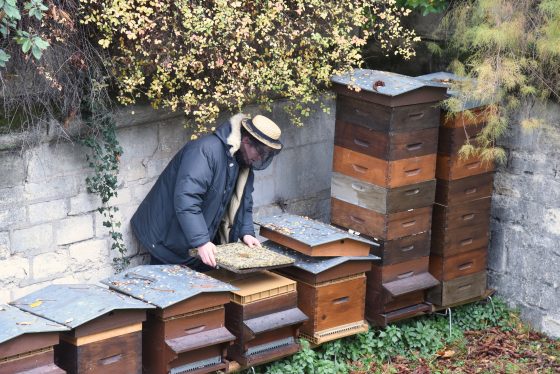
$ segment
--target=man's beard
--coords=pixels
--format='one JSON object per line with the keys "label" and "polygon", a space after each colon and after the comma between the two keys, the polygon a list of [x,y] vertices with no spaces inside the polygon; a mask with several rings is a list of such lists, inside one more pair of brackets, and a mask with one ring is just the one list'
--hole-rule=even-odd
{"label": "man's beard", "polygon": [[235,154],[235,156],[236,160],[240,167],[250,167],[251,165],[245,161],[245,159],[243,156],[243,152],[240,148]]}

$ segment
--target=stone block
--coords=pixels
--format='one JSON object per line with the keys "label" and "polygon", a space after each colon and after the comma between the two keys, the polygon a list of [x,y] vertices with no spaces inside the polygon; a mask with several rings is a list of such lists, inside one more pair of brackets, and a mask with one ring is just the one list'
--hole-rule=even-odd
{"label": "stone block", "polygon": [[42,182],[38,183],[26,183],[24,186],[24,198],[29,202],[50,200],[66,198],[75,196],[79,193],[79,189],[85,182],[85,175],[82,175],[76,176],[64,176],[52,178],[46,183]]}
{"label": "stone block", "polygon": [[530,152],[523,150],[518,151],[511,151],[508,156],[507,170],[509,173],[521,175],[541,175],[553,177],[555,174],[554,165],[546,154],[538,152]]}
{"label": "stone block", "polygon": [[141,159],[132,159],[124,164],[121,161],[121,166],[119,171],[118,178],[120,181],[124,181],[128,182],[135,181],[143,179],[147,177],[147,169],[144,164],[148,162]]}
{"label": "stone block", "polygon": [[0,232],[0,260],[4,260],[8,258],[11,253],[10,249],[9,234],[6,230],[6,232]]}
{"label": "stone block", "polygon": [[0,303],[5,304],[6,304],[11,301],[11,293],[9,289],[0,289]]}
{"label": "stone block", "polygon": [[30,149],[27,153],[27,170],[26,181],[30,183],[38,183],[52,179],[70,175],[83,174],[84,169],[87,169],[86,156],[85,158],[86,149],[81,145],[62,142],[56,143],[44,143],[34,149]]}
{"label": "stone block", "polygon": [[169,161],[190,139],[193,130],[184,128],[184,118],[180,118],[170,119],[159,124],[159,138],[158,157],[167,159]]}
{"label": "stone block", "polygon": [[156,182],[156,178],[150,180],[143,183],[139,183],[135,185],[130,187],[131,188],[132,200],[133,201],[139,205],[144,199],[147,195],[155,183]]}
{"label": "stone block", "polygon": [[20,205],[20,206],[24,205],[24,189],[23,185],[9,188],[0,188],[0,210],[10,208],[16,205]]}
{"label": "stone block", "polygon": [[149,178],[155,178],[157,179],[169,163],[170,159],[150,159],[146,164],[146,176]]}
{"label": "stone block", "polygon": [[101,205],[101,200],[99,196],[95,194],[85,192],[87,193],[82,193],[70,199],[70,204],[69,215],[77,215],[94,211],[98,209]]}
{"label": "stone block", "polygon": [[13,253],[24,253],[31,249],[50,247],[53,240],[53,229],[51,223],[38,225],[28,228],[13,231],[11,237],[11,245]]}
{"label": "stone block", "polygon": [[152,124],[144,125],[120,129],[118,132],[118,140],[124,151],[124,152],[121,158],[121,168],[127,165],[131,160],[135,160],[147,158],[151,158],[158,149],[158,128]]}
{"label": "stone block", "polygon": [[35,280],[52,279],[54,276],[64,274],[69,269],[71,262],[67,252],[64,251],[46,253],[36,256],[32,260],[33,279]]}
{"label": "stone block", "polygon": [[[103,225],[103,223],[106,219],[103,214],[98,212],[94,212],[94,229],[95,237],[100,238],[105,237],[109,235],[109,228]],[[119,212],[113,213],[115,223],[116,222],[121,222],[121,228],[125,225],[129,225],[129,222],[123,219],[122,213],[119,208]]]}
{"label": "stone block", "polygon": [[0,285],[1,285],[0,289],[10,286],[16,286],[24,279],[28,278],[30,270],[29,260],[25,258],[17,256],[13,256],[4,260],[0,260]]}
{"label": "stone block", "polygon": [[548,335],[555,338],[560,338],[560,312],[555,314],[549,314],[545,315],[542,319],[542,331]]}
{"label": "stone block", "polygon": [[560,208],[551,208],[546,210],[542,221],[546,231],[553,235],[558,236],[560,235]]}
{"label": "stone block", "polygon": [[94,234],[93,227],[93,216],[89,213],[88,215],[76,216],[59,221],[59,222],[56,228],[56,244],[61,245],[68,244],[92,238]]}
{"label": "stone block", "polygon": [[507,267],[507,252],[506,248],[504,244],[504,231],[499,224],[498,225],[494,220],[491,225],[491,239],[490,244],[488,250],[488,268],[501,273],[505,272]]}
{"label": "stone block", "polygon": [[90,271],[98,268],[110,262],[108,255],[109,249],[108,241],[104,239],[99,240],[90,240],[71,245],[68,248],[71,261],[71,267],[73,271],[81,271],[89,269]]}
{"label": "stone block", "polygon": [[47,221],[52,221],[64,218],[67,216],[67,211],[68,211],[66,202],[63,198],[62,200],[57,200],[46,202],[29,205],[28,208],[29,220],[31,224],[34,224]]}
{"label": "stone block", "polygon": [[1,189],[23,185],[25,178],[25,168],[23,159],[18,152],[4,151],[0,153],[0,170],[2,170],[2,176],[0,179],[0,189]]}
{"label": "stone block", "polygon": [[14,225],[25,223],[26,219],[26,214],[24,206],[5,210],[0,210],[0,230],[11,228]]}

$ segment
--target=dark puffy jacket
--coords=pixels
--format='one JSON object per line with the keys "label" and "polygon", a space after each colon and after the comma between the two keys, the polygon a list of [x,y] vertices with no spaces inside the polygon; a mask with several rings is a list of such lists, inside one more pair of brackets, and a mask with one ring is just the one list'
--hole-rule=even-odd
{"label": "dark puffy jacket", "polygon": [[[194,260],[189,257],[188,250],[214,240],[222,218],[226,210],[235,187],[240,166],[229,151],[233,144],[228,144],[228,138],[233,128],[229,121],[220,127],[212,134],[187,143],[173,158],[158,179],[131,219],[132,226],[137,238],[150,254],[165,263],[190,263]],[[229,242],[234,242],[247,234],[255,236],[252,219],[252,196],[254,175],[251,169],[248,178],[239,209],[230,232]],[[198,259],[195,264],[201,263]]]}

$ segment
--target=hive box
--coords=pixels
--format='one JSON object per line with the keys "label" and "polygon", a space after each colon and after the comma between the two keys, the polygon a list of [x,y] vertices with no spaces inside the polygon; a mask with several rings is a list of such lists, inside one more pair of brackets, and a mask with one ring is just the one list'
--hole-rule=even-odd
{"label": "hive box", "polygon": [[230,285],[188,268],[177,265],[143,265],[131,269],[103,281],[110,288],[154,305],[156,309],[150,310],[143,331],[143,352],[144,372],[149,373],[205,373],[228,369],[229,363],[225,358],[226,349],[235,338],[225,327],[225,305],[229,302],[230,292],[237,289]]}
{"label": "hive box", "polygon": [[97,372],[102,373],[142,373],[142,323],[146,318],[146,310],[154,308],[153,306],[95,285],[51,285],[17,300],[11,303],[19,308],[67,327],[71,330],[60,334],[60,344],[55,347],[55,363],[69,374],[77,374]]}
{"label": "hive box", "polygon": [[447,281],[443,281],[437,286],[429,290],[427,294],[427,300],[435,305],[439,309],[462,304],[481,299],[486,295],[487,289],[487,275],[485,270],[477,273],[460,277]]}
{"label": "hive box", "polygon": [[68,328],[8,305],[0,305],[0,373],[8,373],[12,374],[25,373],[62,374],[66,372],[54,364],[54,348],[59,342],[59,332],[69,330]]}
{"label": "hive box", "polygon": [[305,217],[289,214],[282,214],[259,218],[255,221],[260,227],[260,235],[284,246],[310,256],[319,256],[323,257],[332,256],[367,256],[370,250],[370,246],[376,244],[357,235],[353,235],[348,232],[324,223]]}
{"label": "hive box", "polygon": [[276,244],[267,241],[266,244],[269,248],[294,259],[294,266],[279,269],[275,271],[297,282],[298,300],[298,306],[310,319],[300,327],[300,335],[315,344],[320,344],[332,340],[369,330],[364,318],[366,277],[364,273],[371,269],[371,262],[379,258],[375,256],[357,257],[342,257],[328,258],[310,257]]}
{"label": "hive box", "polygon": [[295,282],[285,277],[266,271],[250,274],[239,275],[224,270],[209,273],[214,277],[230,283],[239,290],[232,291],[231,302],[226,305],[225,318],[226,326],[236,337],[235,343],[228,348],[228,357],[236,361],[243,367],[259,365],[271,361],[293,354],[299,350],[299,345],[297,341],[298,329],[308,318],[297,306],[297,294]]}

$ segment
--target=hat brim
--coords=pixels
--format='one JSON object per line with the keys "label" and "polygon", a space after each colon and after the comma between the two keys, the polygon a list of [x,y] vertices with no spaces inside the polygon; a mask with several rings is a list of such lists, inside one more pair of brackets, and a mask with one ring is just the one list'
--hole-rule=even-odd
{"label": "hat brim", "polygon": [[245,118],[241,120],[242,126],[256,139],[267,146],[276,150],[281,150],[283,146],[279,140],[273,139],[269,137],[265,134],[261,132],[258,128],[255,127],[250,118]]}

